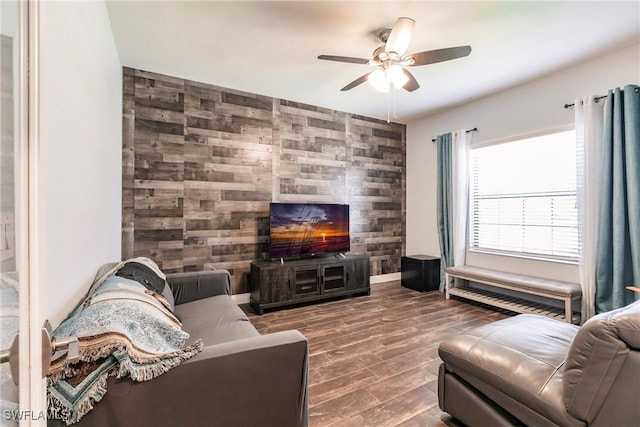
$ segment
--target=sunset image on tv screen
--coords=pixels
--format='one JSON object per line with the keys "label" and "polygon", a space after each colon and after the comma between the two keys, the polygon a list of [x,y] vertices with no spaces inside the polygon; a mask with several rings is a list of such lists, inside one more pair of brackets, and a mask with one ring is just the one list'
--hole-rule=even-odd
{"label": "sunset image on tv screen", "polygon": [[320,204],[272,203],[270,212],[271,228],[270,234],[271,240],[271,257],[280,257],[317,254],[331,252],[345,252],[350,249],[349,226],[349,205],[329,204]]}

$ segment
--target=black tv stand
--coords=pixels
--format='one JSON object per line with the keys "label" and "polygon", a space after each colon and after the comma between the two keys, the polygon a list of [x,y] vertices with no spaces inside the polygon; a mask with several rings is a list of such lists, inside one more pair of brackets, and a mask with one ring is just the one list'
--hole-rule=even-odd
{"label": "black tv stand", "polygon": [[265,309],[277,308],[307,302],[316,301],[339,296],[350,296],[358,294],[370,295],[370,265],[369,256],[348,254],[341,253],[333,257],[316,257],[304,259],[289,260],[285,263],[282,259],[274,261],[260,261],[252,262],[249,280],[251,289],[250,304],[254,312],[262,315]]}

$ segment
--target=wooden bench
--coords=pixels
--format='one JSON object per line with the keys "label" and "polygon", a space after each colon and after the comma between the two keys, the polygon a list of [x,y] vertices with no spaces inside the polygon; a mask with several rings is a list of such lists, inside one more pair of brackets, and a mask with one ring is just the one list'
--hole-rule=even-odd
{"label": "wooden bench", "polygon": [[[447,300],[452,295],[520,313],[529,313],[540,314],[571,323],[580,324],[580,314],[581,288],[579,284],[499,271],[490,269],[465,265],[445,268],[445,293]],[[561,301],[564,303],[564,309],[559,308],[552,305],[533,301],[523,298],[483,289],[469,286],[469,282],[481,283],[495,287]],[[451,278],[460,279],[462,283],[455,280],[452,286]]]}

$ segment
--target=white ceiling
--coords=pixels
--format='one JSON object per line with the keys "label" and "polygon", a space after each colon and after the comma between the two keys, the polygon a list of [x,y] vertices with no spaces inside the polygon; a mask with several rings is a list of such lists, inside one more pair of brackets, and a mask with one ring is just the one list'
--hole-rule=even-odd
{"label": "white ceiling", "polygon": [[373,51],[380,43],[376,36],[383,28],[390,28],[398,17],[407,16],[417,21],[408,53],[471,44],[470,56],[446,62],[409,68],[422,87],[413,92],[399,91],[396,96],[397,122],[406,123],[419,117],[499,91],[605,53],[640,42],[640,1],[391,1],[381,2],[359,1],[137,1],[107,0],[107,7],[122,65],[240,90],[387,120],[389,98],[366,83],[346,92],[339,89],[371,70],[369,66],[317,60],[319,54],[370,58]]}

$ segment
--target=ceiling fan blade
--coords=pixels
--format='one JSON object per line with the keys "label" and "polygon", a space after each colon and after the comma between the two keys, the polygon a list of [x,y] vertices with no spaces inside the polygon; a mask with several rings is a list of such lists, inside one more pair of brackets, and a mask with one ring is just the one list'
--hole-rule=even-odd
{"label": "ceiling fan blade", "polygon": [[340,56],[326,55],[320,55],[317,59],[341,62],[360,64],[368,64],[369,60],[367,59],[351,57]]}
{"label": "ceiling fan blade", "polygon": [[386,42],[385,49],[386,53],[394,52],[401,56],[406,52],[412,37],[415,21],[410,18],[402,17],[398,18],[391,31]]}
{"label": "ceiling fan blade", "polygon": [[367,81],[368,77],[371,73],[367,73],[347,85],[340,90],[343,91],[347,91]]}
{"label": "ceiling fan blade", "polygon": [[406,91],[412,92],[418,89],[420,86],[419,84],[413,75],[407,70],[403,68],[402,70],[404,75],[408,78],[408,80],[403,87]]}
{"label": "ceiling fan blade", "polygon": [[414,59],[412,66],[418,66],[451,60],[469,55],[471,51],[471,47],[467,45],[468,46],[462,46],[426,51],[408,55]]}

